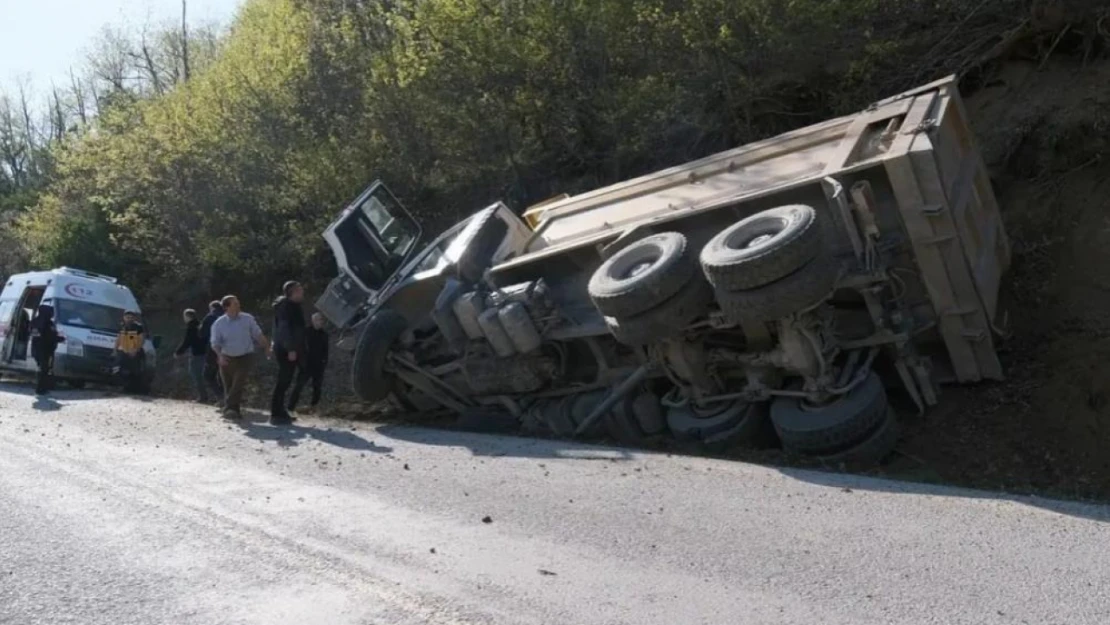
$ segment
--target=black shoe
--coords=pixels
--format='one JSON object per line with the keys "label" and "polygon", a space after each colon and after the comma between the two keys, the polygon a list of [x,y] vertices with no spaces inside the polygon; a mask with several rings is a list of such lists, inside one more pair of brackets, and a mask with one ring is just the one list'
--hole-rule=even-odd
{"label": "black shoe", "polygon": [[269,420],[269,425],[274,426],[288,426],[293,424],[294,420],[291,416],[272,416]]}

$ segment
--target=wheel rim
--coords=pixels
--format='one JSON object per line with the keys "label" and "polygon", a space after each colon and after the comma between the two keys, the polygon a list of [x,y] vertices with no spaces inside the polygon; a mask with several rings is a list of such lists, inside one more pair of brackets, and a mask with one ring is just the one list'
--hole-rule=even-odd
{"label": "wheel rim", "polygon": [[773,239],[775,235],[771,234],[763,234],[755,237],[749,241],[747,243],[744,247],[747,248],[756,247],[765,243]]}
{"label": "wheel rim", "polygon": [[621,277],[622,280],[631,279],[645,272],[653,266],[658,259],[650,261],[643,261],[634,265],[625,272]]}
{"label": "wheel rim", "polygon": [[786,230],[790,223],[790,219],[777,216],[765,216],[750,223],[747,227],[736,232],[724,242],[727,248],[738,251],[748,251],[768,246]]}
{"label": "wheel rim", "polygon": [[663,255],[662,251],[653,245],[651,246],[642,246],[630,252],[627,257],[619,259],[609,270],[609,274],[612,279],[622,282],[632,280],[647,272],[659,263]]}
{"label": "wheel rim", "polygon": [[830,407],[842,402],[847,395],[847,393],[835,396],[830,400],[823,403],[809,401],[809,398],[802,398],[798,400],[799,409],[804,412],[816,413],[826,410]]}

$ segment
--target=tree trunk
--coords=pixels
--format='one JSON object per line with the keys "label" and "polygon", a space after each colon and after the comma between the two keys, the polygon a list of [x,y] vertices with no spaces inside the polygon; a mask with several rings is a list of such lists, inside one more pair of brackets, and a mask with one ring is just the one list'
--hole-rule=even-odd
{"label": "tree trunk", "polygon": [[187,13],[186,0],[182,0],[182,14],[181,21],[182,45],[183,78],[187,82],[190,78],[189,40],[188,38],[187,17]]}

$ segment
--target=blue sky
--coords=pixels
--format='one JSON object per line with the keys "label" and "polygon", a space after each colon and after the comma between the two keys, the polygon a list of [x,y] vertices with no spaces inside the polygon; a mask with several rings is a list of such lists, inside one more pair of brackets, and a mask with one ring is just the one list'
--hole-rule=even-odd
{"label": "blue sky", "polygon": [[[33,91],[41,94],[50,89],[51,79],[61,84],[67,84],[69,67],[81,65],[89,47],[103,27],[108,24],[138,29],[148,22],[154,24],[169,20],[180,20],[181,0],[0,0],[0,88],[11,88],[18,79],[30,78]],[[215,22],[227,24],[242,0],[186,0],[190,22]]]}

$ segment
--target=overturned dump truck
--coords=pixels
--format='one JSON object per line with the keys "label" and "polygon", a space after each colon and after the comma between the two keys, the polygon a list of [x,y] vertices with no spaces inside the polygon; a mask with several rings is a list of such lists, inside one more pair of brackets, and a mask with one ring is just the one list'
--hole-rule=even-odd
{"label": "overturned dump truck", "polygon": [[420,248],[421,228],[381,183],[374,183],[324,233],[340,271],[316,305],[347,336],[339,345],[353,350],[352,382],[356,394],[369,403],[389,399],[410,410],[441,406],[466,414],[496,406],[519,419],[522,429],[565,437],[609,436],[628,445],[665,434],[717,448],[754,443],[771,431],[787,450],[836,462],[874,462],[893,449],[898,433],[886,389],[903,388],[907,405],[923,412],[936,403],[941,383],[1001,379],[1003,372],[995,348],[1000,278],[1009,264],[1009,246],[990,184],[953,77],[875,103],[866,110],[577,196],[555,198],[518,216],[501,202],[477,212]]}

